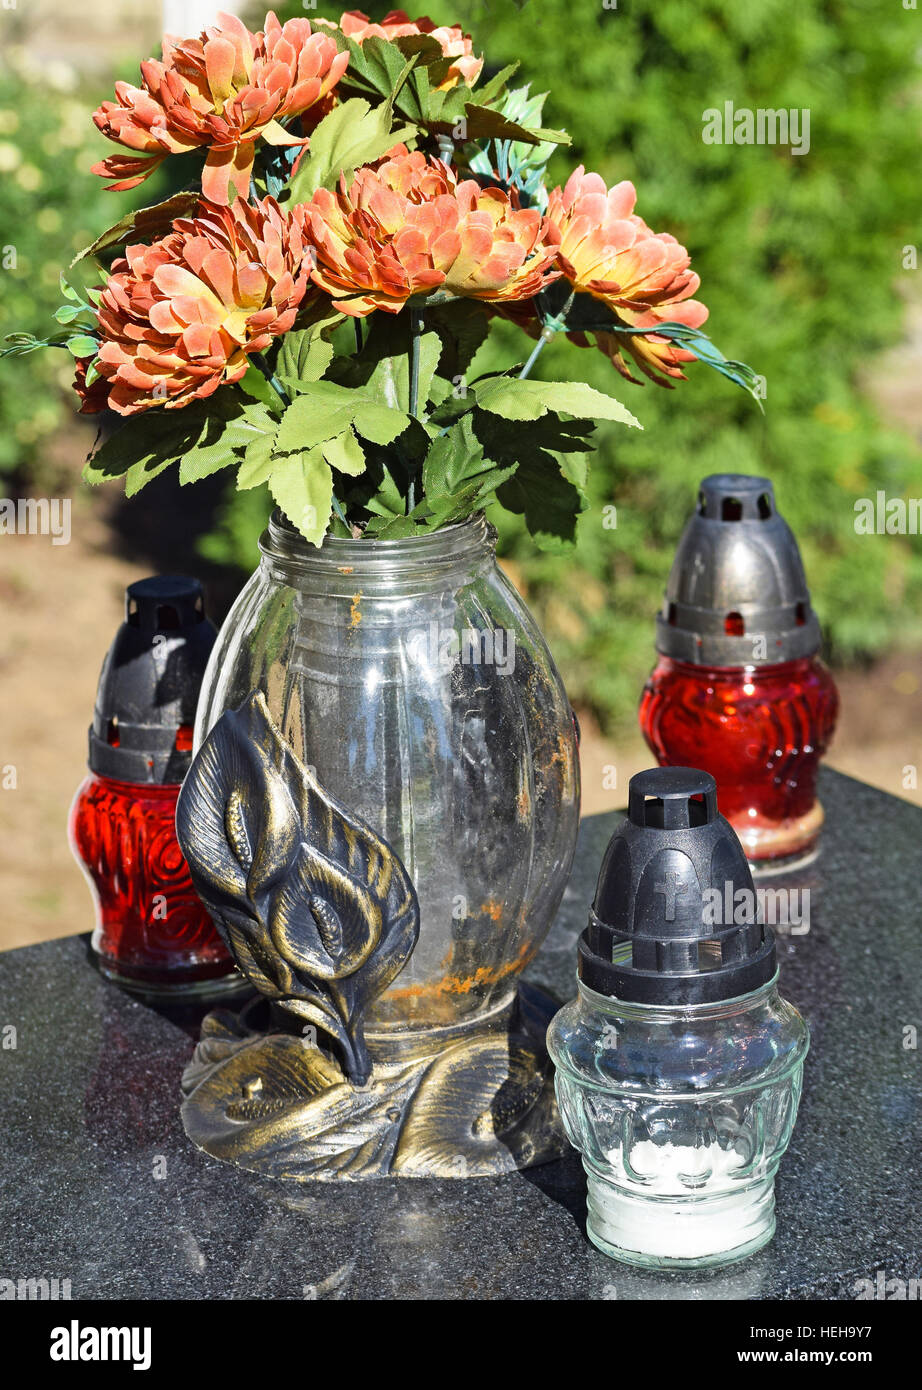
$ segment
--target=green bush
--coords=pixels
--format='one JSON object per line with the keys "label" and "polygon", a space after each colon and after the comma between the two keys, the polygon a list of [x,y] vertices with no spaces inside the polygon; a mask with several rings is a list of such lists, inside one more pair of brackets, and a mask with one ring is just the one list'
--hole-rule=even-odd
{"label": "green bush", "polygon": [[[518,12],[471,3],[464,18],[495,62],[519,57],[537,88],[549,88],[548,117],[574,133],[574,149],[554,157],[560,179],[581,161],[611,182],[630,177],[638,185],[638,210],[656,230],[669,230],[689,247],[711,315],[706,327],[727,355],[743,359],[767,379],[765,414],[700,366],[673,392],[626,386],[619,393],[645,426],[644,435],[607,432],[592,471],[597,505],[582,521],[575,559],[536,555],[508,519],[502,527],[505,546],[517,559],[574,697],[593,706],[609,726],[631,716],[651,655],[652,621],[679,532],[693,503],[698,478],[713,470],[764,472],[774,479],[781,507],[799,538],[831,653],[841,661],[875,653],[906,632],[907,613],[920,614],[922,551],[914,538],[854,536],[854,499],[884,488],[889,495],[919,494],[922,457],[910,437],[883,426],[854,383],[870,354],[902,339],[902,248],[920,239],[918,168],[920,124],[917,16],[896,5],[799,0],[700,0],[609,10],[586,0],[533,0]],[[702,114],[730,99],[737,108],[809,108],[810,152],[799,156],[777,146],[708,145],[702,141]],[[588,378],[598,386],[609,370],[599,354],[584,353]],[[618,505],[618,530],[603,530],[600,507],[608,501]],[[541,374],[563,370],[548,352]]]}
{"label": "green bush", "polygon": [[[11,332],[26,331],[41,334],[55,330],[53,311],[62,301],[58,277],[74,256],[122,211],[90,170],[105,145],[89,118],[97,100],[77,89],[76,74],[64,64],[49,64],[39,69],[31,65],[24,49],[6,48],[0,61],[0,176],[4,193],[0,201],[0,341]],[[0,477],[25,476],[43,465],[48,441],[63,427],[71,427],[71,416],[79,403],[70,389],[74,365],[66,351],[56,350],[3,360],[0,376]]]}

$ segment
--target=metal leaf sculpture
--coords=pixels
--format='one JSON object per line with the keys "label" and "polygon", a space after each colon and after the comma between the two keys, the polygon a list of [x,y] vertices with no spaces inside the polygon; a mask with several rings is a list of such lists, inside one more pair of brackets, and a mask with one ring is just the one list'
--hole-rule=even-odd
{"label": "metal leaf sculpture", "polygon": [[258,692],[218,720],[196,756],[182,788],[177,807],[177,833],[195,885],[242,972],[264,993],[333,1036],[340,1049],[345,1072],[354,1085],[365,1085],[372,1071],[362,1029],[367,1005],[393,981],[412,952],[419,932],[419,908],[415,889],[398,855],[371,827],[328,795],[297,757],[271,719],[263,694]]}

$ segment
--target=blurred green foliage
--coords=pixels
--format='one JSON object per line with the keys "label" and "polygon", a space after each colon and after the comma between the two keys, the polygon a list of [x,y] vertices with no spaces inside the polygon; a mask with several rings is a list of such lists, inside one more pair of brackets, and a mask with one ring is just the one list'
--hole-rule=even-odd
{"label": "blurred green foliage", "polygon": [[[711,315],[706,328],[725,354],[749,362],[767,381],[764,419],[746,397],[694,364],[674,392],[611,383],[644,425],[645,433],[606,430],[593,466],[596,507],[582,519],[575,559],[535,555],[509,522],[503,528],[575,699],[591,703],[609,725],[632,714],[652,654],[652,617],[700,477],[717,469],[767,474],[774,479],[780,506],[797,533],[830,650],[839,661],[870,654],[907,635],[908,615],[922,609],[922,548],[917,538],[855,537],[853,501],[883,487],[889,495],[919,494],[922,456],[910,437],[885,427],[856,387],[856,374],[873,352],[901,342],[906,312],[898,288],[915,289],[912,272],[902,270],[902,247],[922,240],[918,160],[921,125],[918,15],[870,0],[759,0],[680,0],[607,9],[586,0],[532,0],[519,9],[461,2],[464,19],[495,62],[519,56],[536,86],[549,87],[548,118],[570,130],[575,148],[554,158],[552,172],[562,179],[581,161],[611,182],[630,177],[638,188],[638,212],[657,230],[670,231],[689,247]],[[703,112],[731,100],[738,108],[808,108],[811,149],[799,157],[777,146],[706,145],[701,139]],[[548,377],[579,368],[561,344],[540,366]],[[599,387],[609,371],[599,354],[583,353],[586,375]],[[601,507],[617,504],[617,531],[603,529]]]}
{"label": "blurred green foliage", "polygon": [[[52,313],[62,300],[58,279],[77,251],[89,243],[120,211],[101,181],[88,172],[106,145],[89,119],[97,101],[80,89],[76,72],[64,63],[34,64],[25,48],[7,44],[0,59],[0,251],[0,340],[15,330],[43,334],[57,329]],[[0,376],[0,478],[33,474],[44,467],[48,441],[58,431],[72,426],[72,417],[79,404],[71,389],[73,362],[67,351],[58,349],[3,361]],[[87,447],[93,438],[89,425]]]}

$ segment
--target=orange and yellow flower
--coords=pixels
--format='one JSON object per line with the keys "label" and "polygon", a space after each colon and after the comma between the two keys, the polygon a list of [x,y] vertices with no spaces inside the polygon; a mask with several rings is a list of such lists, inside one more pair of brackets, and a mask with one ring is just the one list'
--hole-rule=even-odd
{"label": "orange and yellow flower", "polygon": [[121,191],[143,182],[167,155],[205,147],[208,151],[202,182],[204,197],[218,206],[248,195],[257,139],[273,145],[301,145],[308,137],[291,134],[280,122],[303,114],[329,96],[348,64],[348,53],[339,53],[331,34],[313,30],[307,18],[295,18],[281,25],[273,11],[266,16],[264,32],[252,34],[238,17],[221,13],[219,25],[206,29],[199,38],[179,40],[164,36],[162,63],[151,59],[141,65],[142,87],[116,83],[116,102],[105,101],[92,117],[104,136],[140,154],[133,156],[113,155],[94,166],[93,172],[117,180],[108,187]]}
{"label": "orange and yellow flower", "polygon": [[180,409],[196,397],[209,397],[221,383],[239,380],[247,370],[249,354],[264,350],[274,337],[291,329],[309,282],[300,231],[270,197],[251,205],[239,200],[230,208],[202,205],[194,218],[177,220],[168,235],[150,246],[127,246],[124,258],[115,262],[99,303],[97,315],[102,341],[95,365],[108,386],[108,405],[123,416],[160,406]]}
{"label": "orange and yellow flower", "polygon": [[692,298],[701,283],[698,275],[691,271],[688,251],[670,234],[653,232],[633,211],[637,195],[633,184],[626,180],[608,190],[601,177],[579,166],[562,189],[558,187],[550,194],[547,214],[558,249],[558,265],[574,290],[589,294],[613,311],[626,326],[651,329],[650,333],[631,335],[596,333],[596,342],[622,374],[633,380],[622,352],[627,350],[647,377],[661,382],[661,376],[684,379],[681,364],[696,358],[655,333],[656,325],[671,320],[697,329],[709,316],[706,306]]}
{"label": "orange and yellow flower", "polygon": [[[377,37],[390,41],[403,37],[430,36],[440,44],[443,56],[454,60],[442,81],[438,85],[439,90],[449,90],[461,82],[472,87],[483,67],[483,58],[474,57],[471,35],[465,35],[461,26],[437,26],[426,16],[411,21],[405,11],[393,10],[388,13],[380,24],[372,22],[362,11],[344,12],[336,26],[348,37],[361,44],[368,38]],[[317,20],[322,24],[330,24],[329,21]]]}
{"label": "orange and yellow flower", "polygon": [[359,318],[380,309],[396,314],[410,297],[442,289],[458,296],[497,302],[532,298],[558,275],[548,221],[535,209],[522,209],[502,189],[483,189],[473,180],[459,182],[450,166],[400,145],[376,165],[359,169],[349,188],[343,177],[338,191],[318,190],[310,201],[293,210],[313,260],[313,282],[335,300],[338,310]]}

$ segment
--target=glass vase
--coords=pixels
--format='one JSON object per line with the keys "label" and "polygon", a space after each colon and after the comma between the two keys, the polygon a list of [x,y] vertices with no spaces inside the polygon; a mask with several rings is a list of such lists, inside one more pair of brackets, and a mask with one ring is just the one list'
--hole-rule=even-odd
{"label": "glass vase", "polygon": [[510,1010],[519,975],[543,942],[564,891],[575,848],[580,797],[574,718],[550,652],[521,598],[496,563],[494,532],[482,515],[418,538],[379,541],[328,538],[314,548],[276,511],[261,541],[262,562],[239,596],[220,633],[203,682],[196,733],[197,746],[223,710],[237,706],[253,689],[262,690],[276,724],[327,791],[366,820],[399,854],[415,885],[420,903],[420,938],[404,969],[367,1015],[370,1034],[458,1028]]}

